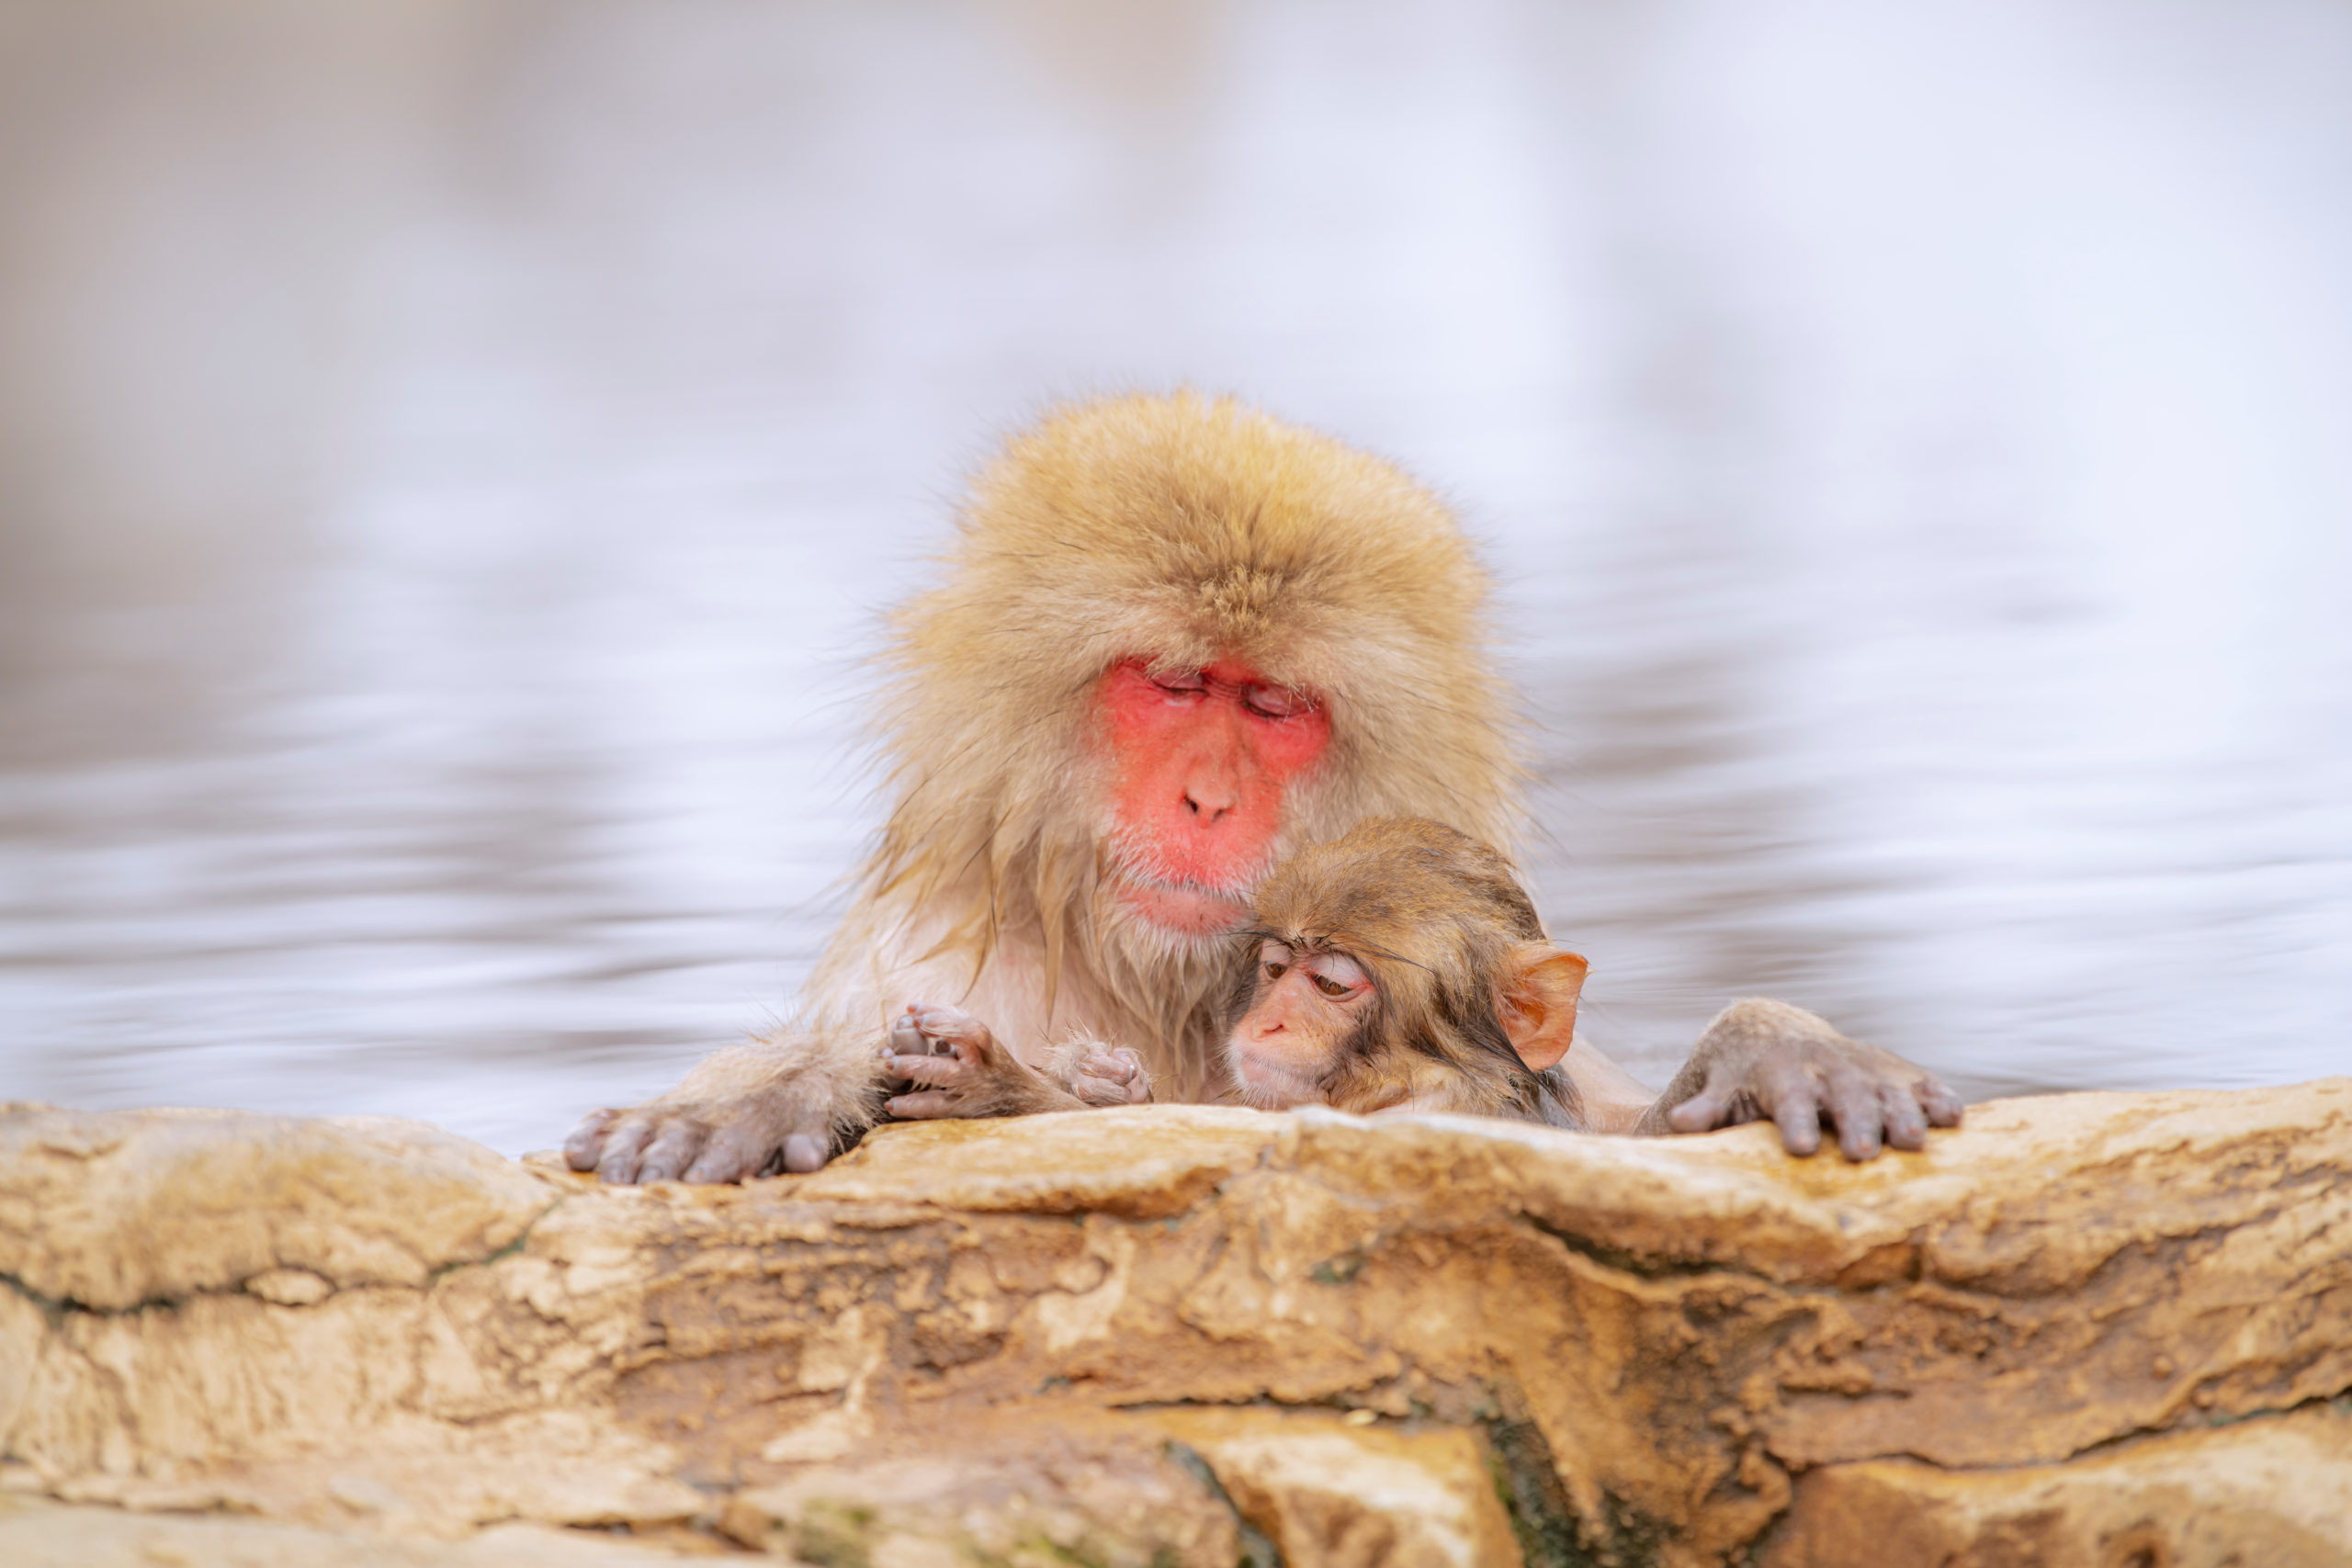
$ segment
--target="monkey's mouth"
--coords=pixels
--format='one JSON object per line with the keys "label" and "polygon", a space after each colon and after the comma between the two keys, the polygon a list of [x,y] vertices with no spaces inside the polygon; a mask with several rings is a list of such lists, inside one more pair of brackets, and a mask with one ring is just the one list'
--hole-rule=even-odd
{"label": "monkey's mouth", "polygon": [[1281,1111],[1301,1104],[1322,1102],[1324,1096],[1317,1079],[1283,1064],[1255,1054],[1238,1043],[1227,1043],[1228,1061],[1244,1099],[1256,1109]]}
{"label": "monkey's mouth", "polygon": [[1123,907],[1149,926],[1170,934],[1196,939],[1222,938],[1240,929],[1249,918],[1249,905],[1236,895],[1192,884],[1170,882],[1123,866],[1118,874],[1114,891]]}

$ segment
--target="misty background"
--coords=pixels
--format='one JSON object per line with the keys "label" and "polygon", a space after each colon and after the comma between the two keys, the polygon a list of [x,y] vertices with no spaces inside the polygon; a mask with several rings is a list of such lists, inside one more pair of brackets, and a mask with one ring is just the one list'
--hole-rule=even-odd
{"label": "misty background", "polygon": [[1530,873],[1555,934],[1593,961],[1581,1032],[1658,1084],[1724,1000],[1770,991],[1939,1069],[1967,1093],[2287,1083],[2352,1066],[2352,8],[2332,0],[1236,4],[1171,0],[789,5],[731,0],[0,0],[0,1098],[419,1115],[512,1151],[553,1145],[585,1108],[642,1097],[787,1007],[879,813],[855,745],[879,610],[922,579],[964,473],[1051,399],[1122,389],[1227,390],[1394,458],[1457,503],[1493,571],[1541,765]]}

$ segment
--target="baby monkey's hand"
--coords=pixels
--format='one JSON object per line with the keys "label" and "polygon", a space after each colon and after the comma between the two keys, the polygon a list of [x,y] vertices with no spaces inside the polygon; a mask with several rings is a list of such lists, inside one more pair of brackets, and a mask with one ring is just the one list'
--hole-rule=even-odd
{"label": "baby monkey's hand", "polygon": [[1130,1047],[1106,1045],[1094,1041],[1079,1040],[1054,1046],[1046,1053],[1046,1074],[1086,1105],[1101,1108],[1148,1103],[1153,1100],[1154,1082],[1139,1054]]}
{"label": "baby monkey's hand", "polygon": [[885,1070],[894,1077],[906,1080],[914,1088],[886,1101],[886,1111],[899,1120],[978,1118],[1087,1108],[1087,1103],[1021,1061],[978,1020],[954,1008],[910,1003],[905,1015],[894,1022],[890,1043],[881,1050]]}

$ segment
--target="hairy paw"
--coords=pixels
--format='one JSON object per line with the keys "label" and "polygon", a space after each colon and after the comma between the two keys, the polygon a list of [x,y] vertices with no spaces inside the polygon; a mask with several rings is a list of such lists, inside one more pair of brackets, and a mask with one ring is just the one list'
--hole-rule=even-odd
{"label": "hairy paw", "polygon": [[1958,1126],[1964,1108],[1959,1097],[1932,1074],[1879,1047],[1846,1037],[1815,1015],[1784,1004],[1754,999],[1735,1004],[1713,1023],[1666,1100],[1665,1130],[1692,1134],[1768,1118],[1777,1124],[1785,1148],[1792,1155],[1808,1156],[1819,1149],[1824,1125],[1835,1130],[1840,1153],[1850,1161],[1869,1160],[1888,1147],[1913,1152],[1924,1148],[1928,1128]]}
{"label": "hairy paw", "polygon": [[778,1171],[805,1172],[820,1168],[837,1150],[836,1126],[864,1126],[859,1103],[867,1088],[854,1077],[817,1072],[771,1051],[746,1049],[719,1053],[700,1066],[673,1093],[637,1108],[592,1111],[565,1142],[566,1161],[574,1170],[594,1171],[607,1183],[630,1184],[669,1179],[700,1183],[733,1182]]}
{"label": "hairy paw", "polygon": [[1048,1072],[1082,1103],[1093,1107],[1114,1107],[1151,1102],[1155,1083],[1140,1055],[1131,1047],[1104,1045],[1095,1042],[1078,1042],[1056,1048],[1049,1055]]}
{"label": "hairy paw", "polygon": [[933,1004],[910,1004],[905,1016],[928,1049],[919,1053],[899,1048],[909,1041],[905,1028],[894,1026],[891,1043],[880,1055],[883,1072],[910,1085],[909,1090],[890,1097],[885,1107],[890,1116],[902,1120],[980,1118],[1077,1107],[1077,1102],[1005,1048],[980,1021],[956,1009]]}
{"label": "hairy paw", "polygon": [[1015,1065],[979,1020],[956,1009],[933,1004],[910,1004],[891,1031],[891,1043],[883,1049],[882,1065],[890,1077],[907,1081],[910,1089],[886,1100],[886,1110],[895,1120],[945,1119],[989,1115]]}

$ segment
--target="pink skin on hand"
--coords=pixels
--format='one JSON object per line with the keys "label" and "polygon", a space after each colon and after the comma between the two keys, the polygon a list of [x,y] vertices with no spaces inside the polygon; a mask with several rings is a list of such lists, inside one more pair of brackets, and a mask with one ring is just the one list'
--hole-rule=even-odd
{"label": "pink skin on hand", "polygon": [[1149,674],[1148,662],[1131,659],[1108,671],[1097,690],[1101,721],[1114,760],[1112,792],[1115,840],[1126,857],[1130,878],[1118,895],[1132,913],[1174,935],[1208,939],[1232,931],[1246,915],[1246,893],[1265,864],[1280,828],[1284,795],[1328,748],[1331,725],[1327,712],[1305,694],[1268,682],[1249,666],[1226,660],[1199,670]]}

